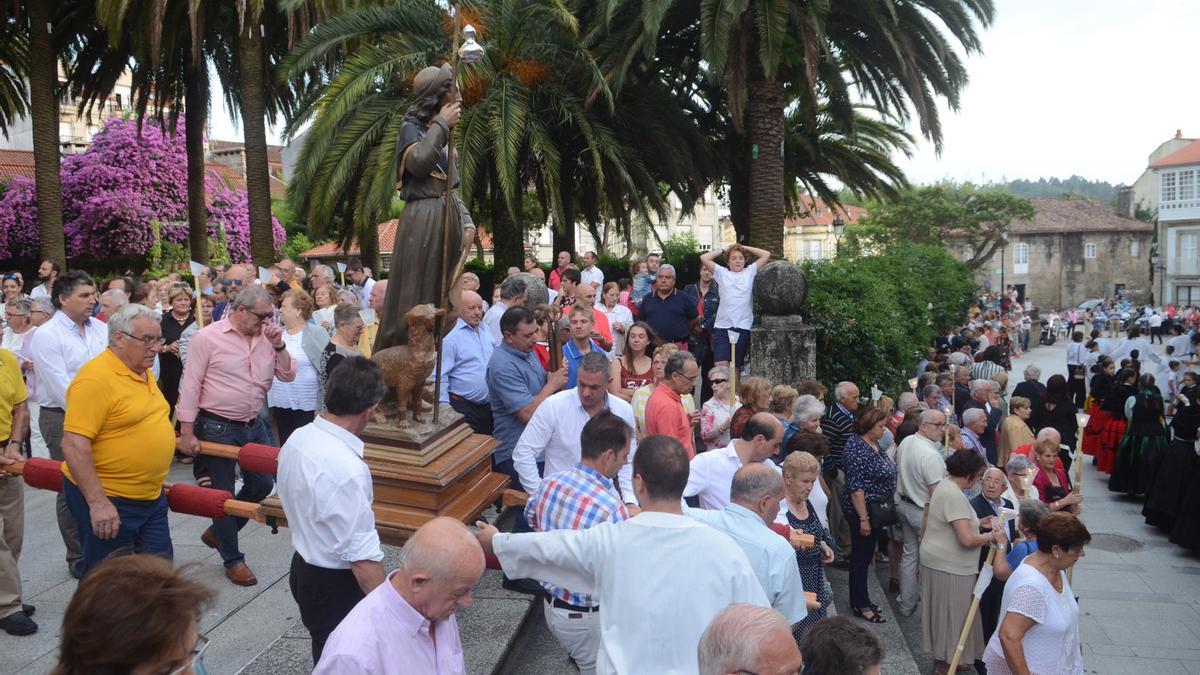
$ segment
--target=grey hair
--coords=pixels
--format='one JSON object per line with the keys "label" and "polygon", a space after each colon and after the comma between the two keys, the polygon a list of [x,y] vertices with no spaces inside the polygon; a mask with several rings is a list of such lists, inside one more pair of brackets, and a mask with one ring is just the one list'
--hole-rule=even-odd
{"label": "grey hair", "polygon": [[754,468],[756,465],[748,465],[735,473],[731,483],[730,499],[734,502],[742,502],[755,503],[763,499],[780,493],[783,489],[782,474],[776,470],[765,470]]}
{"label": "grey hair", "polygon": [[709,377],[714,377],[723,378],[728,380],[730,375],[730,371],[728,366],[716,366],[709,370]]}
{"label": "grey hair", "polygon": [[335,325],[343,325],[352,322],[353,319],[360,316],[361,308],[356,304],[351,302],[341,301],[335,307],[333,315]]}
{"label": "grey hair", "polygon": [[464,280],[469,279],[473,280],[476,284],[480,283],[480,278],[475,273],[467,271],[461,274],[461,278]]}
{"label": "grey hair", "polygon": [[666,363],[664,369],[664,378],[669,377],[675,373],[683,373],[686,362],[696,362],[695,356],[689,352],[680,350],[671,354]]}
{"label": "grey hair", "polygon": [[900,393],[897,402],[897,409],[903,412],[916,405],[919,401],[915,393],[907,391]]}
{"label": "grey hair", "polygon": [[161,318],[156,311],[142,304],[125,304],[110,317],[107,322],[109,342],[112,343],[118,333],[132,334],[133,329],[132,324],[136,318],[146,318],[157,324],[161,322]]}
{"label": "grey hair", "polygon": [[29,314],[32,308],[32,301],[28,298],[20,298],[20,299],[7,303],[6,308],[12,310],[15,314],[24,316]]}
{"label": "grey hair", "polygon": [[602,352],[590,351],[581,358],[579,365],[579,372],[596,373],[604,373],[608,377],[611,372],[610,364],[607,357]]}
{"label": "grey hair", "polygon": [[1026,380],[1036,381],[1040,379],[1042,372],[1038,366],[1031,364],[1024,369],[1024,376]]}
{"label": "grey hair", "polygon": [[987,415],[983,409],[977,408],[968,408],[962,414],[962,420],[964,425],[969,425],[974,423],[981,419],[986,419]]}
{"label": "grey hair", "polygon": [[930,408],[925,410],[920,414],[919,421],[923,424],[946,420],[944,412],[936,409]]}
{"label": "grey hair", "polygon": [[665,270],[669,270],[673,275],[678,276],[676,270],[674,266],[668,263],[663,263],[659,265],[657,273],[660,273]]}
{"label": "grey hair", "polygon": [[930,384],[925,386],[922,390],[922,398],[926,398],[932,395],[940,395],[940,387],[936,384]]}
{"label": "grey hair", "polygon": [[318,264],[312,268],[312,272],[309,274],[320,272],[329,280],[332,282],[336,277],[334,276],[333,271],[328,265]]}
{"label": "grey hair", "polygon": [[809,394],[798,396],[793,404],[792,409],[792,422],[798,425],[802,425],[814,419],[820,418],[825,413],[825,405],[813,395]]}
{"label": "grey hair", "polygon": [[969,358],[964,352],[952,352],[946,359],[952,364],[961,367],[967,365],[969,362]]}
{"label": "grey hair", "polygon": [[779,631],[790,632],[789,624],[780,612],[774,609],[745,603],[735,603],[730,605],[713,618],[701,636],[698,645],[698,662],[700,675],[719,675],[757,667],[762,647],[770,642]]}
{"label": "grey hair", "polygon": [[1005,468],[1008,473],[1017,473],[1025,471],[1033,467],[1033,465],[1030,461],[1027,456],[1019,454],[1015,454],[1010,456]]}
{"label": "grey hair", "polygon": [[524,279],[514,276],[506,279],[501,283],[500,290],[501,300],[511,300],[525,296],[527,292],[527,285]]}
{"label": "grey hair", "polygon": [[247,310],[251,310],[260,303],[273,304],[269,292],[258,286],[248,285],[243,288],[232,301],[229,309],[231,313],[239,308],[245,307]]}
{"label": "grey hair", "polygon": [[52,316],[55,313],[56,309],[51,299],[47,296],[42,296],[31,300],[31,311],[42,311]]}
{"label": "grey hair", "polygon": [[101,294],[101,298],[110,298],[116,301],[118,308],[129,302],[128,295],[123,290],[117,289],[110,289]]}
{"label": "grey hair", "polygon": [[1019,511],[1020,522],[1030,531],[1036,531],[1037,527],[1044,518],[1050,513],[1049,506],[1043,502],[1037,499],[1026,498],[1021,500],[1018,507]]}
{"label": "grey hair", "polygon": [[972,396],[986,388],[989,392],[994,383],[992,380],[984,379],[977,379],[971,381],[969,385],[970,392]]}
{"label": "grey hair", "polygon": [[834,394],[835,401],[839,401],[839,402],[849,394],[851,386],[856,386],[853,382],[843,381],[835,385]]}

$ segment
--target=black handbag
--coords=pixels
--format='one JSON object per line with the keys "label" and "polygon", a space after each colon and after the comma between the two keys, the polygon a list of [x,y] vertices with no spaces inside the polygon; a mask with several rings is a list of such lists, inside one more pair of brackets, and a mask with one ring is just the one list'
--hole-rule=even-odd
{"label": "black handbag", "polygon": [[869,523],[872,530],[878,530],[885,527],[896,525],[899,523],[899,519],[894,500],[894,498],[891,497],[876,501],[867,501]]}

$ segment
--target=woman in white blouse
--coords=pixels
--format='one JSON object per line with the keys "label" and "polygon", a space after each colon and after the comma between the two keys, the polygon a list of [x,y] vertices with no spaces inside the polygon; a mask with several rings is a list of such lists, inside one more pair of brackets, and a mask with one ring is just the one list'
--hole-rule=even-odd
{"label": "woman in white blouse", "polygon": [[1084,546],[1092,541],[1090,533],[1077,517],[1064,510],[1045,516],[1037,526],[1037,551],[1025,558],[1008,579],[1003,595],[1000,626],[987,645],[982,659],[989,673],[997,675],[1082,675],[1084,671],[1080,639],[1078,606],[1065,572],[1084,556]]}
{"label": "woman in white blouse", "polygon": [[609,356],[614,359],[621,356],[624,350],[627,330],[634,324],[633,316],[629,308],[619,303],[620,291],[618,284],[614,282],[604,284],[601,299],[601,310],[605,315],[609,322],[612,334],[613,346]]}
{"label": "woman in white blouse", "polygon": [[278,440],[281,447],[295,430],[312,422],[317,411],[322,408],[322,381],[318,368],[323,350],[329,341],[327,332],[318,325],[309,322],[315,308],[312,297],[302,290],[292,289],[283,294],[280,309],[280,315],[283,325],[283,341],[290,356],[297,362],[296,377],[289,383],[275,378],[268,393],[268,404],[278,432]]}

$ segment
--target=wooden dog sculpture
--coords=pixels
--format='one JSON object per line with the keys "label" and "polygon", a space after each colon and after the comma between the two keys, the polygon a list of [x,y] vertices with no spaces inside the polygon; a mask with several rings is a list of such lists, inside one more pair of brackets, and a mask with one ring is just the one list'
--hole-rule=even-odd
{"label": "wooden dog sculpture", "polygon": [[434,334],[435,318],[446,314],[444,309],[435,310],[433,304],[421,304],[413,307],[406,313],[404,318],[407,329],[408,341],[406,345],[393,346],[374,353],[371,358],[380,368],[386,385],[394,389],[397,397],[397,428],[406,428],[410,426],[407,414],[411,409],[413,422],[421,423],[422,395],[426,382],[434,368],[436,357]]}

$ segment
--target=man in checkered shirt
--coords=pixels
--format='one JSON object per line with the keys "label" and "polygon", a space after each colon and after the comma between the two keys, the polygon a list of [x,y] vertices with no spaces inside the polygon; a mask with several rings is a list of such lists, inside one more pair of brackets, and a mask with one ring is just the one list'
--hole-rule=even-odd
{"label": "man in checkered shirt", "polygon": [[[625,464],[630,450],[631,428],[620,416],[606,410],[595,415],[584,425],[581,435],[581,461],[572,468],[546,476],[524,510],[526,519],[535,532],[562,529],[586,529],[605,522],[619,523],[631,517],[614,486],[613,479]],[[583,675],[595,674],[597,654],[600,642],[599,607],[590,596],[542,582],[547,594],[544,608],[545,620],[550,630],[569,653]]]}

